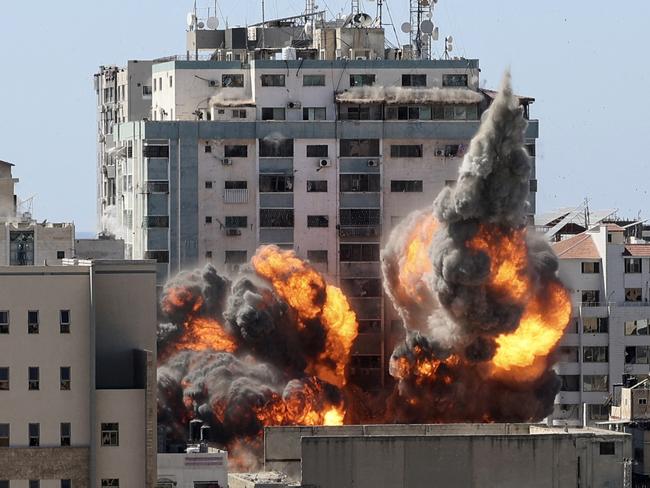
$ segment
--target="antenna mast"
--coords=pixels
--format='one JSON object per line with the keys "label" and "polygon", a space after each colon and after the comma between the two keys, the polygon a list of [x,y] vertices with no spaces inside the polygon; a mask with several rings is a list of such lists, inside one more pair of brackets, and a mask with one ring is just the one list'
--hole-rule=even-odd
{"label": "antenna mast", "polygon": [[433,6],[439,0],[410,0],[410,24],[409,39],[416,59],[431,59],[431,42],[434,35],[434,28],[432,20]]}
{"label": "antenna mast", "polygon": [[264,49],[265,43],[265,5],[264,0],[261,0],[262,20],[261,44],[261,48]]}
{"label": "antenna mast", "polygon": [[359,13],[360,12],[359,7],[359,0],[351,0],[351,14],[354,15]]}

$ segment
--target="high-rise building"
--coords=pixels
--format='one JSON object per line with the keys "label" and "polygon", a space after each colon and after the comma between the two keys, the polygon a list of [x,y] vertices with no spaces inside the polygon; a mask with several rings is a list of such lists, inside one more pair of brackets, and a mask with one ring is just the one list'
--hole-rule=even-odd
{"label": "high-rise building", "polygon": [[[397,323],[397,314],[384,303],[380,275],[380,251],[394,226],[413,210],[429,207],[441,188],[455,183],[460,162],[495,92],[480,89],[480,68],[476,58],[415,59],[411,50],[384,49],[384,29],[370,26],[364,17],[326,22],[318,16],[303,25],[304,17],[277,20],[249,28],[202,29],[194,18],[189,29],[187,54],[146,62],[130,62],[127,68],[104,67],[95,75],[99,112],[99,204],[104,229],[125,239],[127,258],[157,259],[159,284],[178,271],[210,262],[223,271],[234,271],[250,259],[259,245],[272,243],[295,251],[344,287],[358,316],[360,333],[351,369],[361,383],[381,384]],[[534,161],[538,122],[530,119],[525,138]],[[535,211],[536,179],[532,171],[530,213]],[[527,119],[533,98],[520,97]],[[139,110],[126,110],[124,106],[136,96]]]}
{"label": "high-rise building", "polygon": [[155,264],[151,262],[99,261],[64,260],[64,266],[0,266],[0,486],[7,488],[67,488],[126,486],[154,488],[156,480],[156,319]]}
{"label": "high-rise building", "polygon": [[638,236],[643,234],[643,222],[633,222],[624,226],[614,223],[601,223],[587,230],[553,244],[553,248],[560,259],[560,276],[572,296],[573,310],[571,322],[558,353],[558,372],[562,381],[561,391],[557,397],[553,419],[560,424],[566,422],[575,424],[583,421],[583,414],[588,422],[607,420],[610,395],[616,385],[632,385],[648,376],[650,360],[650,288],[650,243]]}

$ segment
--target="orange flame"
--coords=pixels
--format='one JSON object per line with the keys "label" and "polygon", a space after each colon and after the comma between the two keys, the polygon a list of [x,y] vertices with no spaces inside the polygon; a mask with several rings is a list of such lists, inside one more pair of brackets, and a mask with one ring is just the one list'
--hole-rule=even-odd
{"label": "orange flame", "polygon": [[233,339],[229,336],[217,320],[205,317],[192,317],[184,324],[185,332],[175,345],[177,351],[186,350],[199,351],[208,350],[233,352],[238,348]]}
{"label": "orange flame", "polygon": [[274,246],[262,246],[251,260],[256,272],[271,282],[276,293],[296,310],[301,321],[319,317],[327,333],[325,350],[320,354],[316,363],[308,365],[307,371],[321,379],[337,386],[343,386],[346,382],[346,370],[350,355],[352,345],[358,334],[358,326],[355,313],[351,310],[348,300],[339,288],[332,285],[326,285],[324,278],[304,261],[299,258],[290,250],[284,251]]}
{"label": "orange flame", "polygon": [[433,268],[429,255],[429,252],[435,232],[438,227],[438,223],[432,213],[423,213],[415,223],[407,239],[408,243],[406,247],[404,256],[400,258],[399,267],[399,281],[401,286],[406,294],[411,296],[418,301],[422,301],[418,293],[418,288],[422,282],[423,276],[431,272]]}

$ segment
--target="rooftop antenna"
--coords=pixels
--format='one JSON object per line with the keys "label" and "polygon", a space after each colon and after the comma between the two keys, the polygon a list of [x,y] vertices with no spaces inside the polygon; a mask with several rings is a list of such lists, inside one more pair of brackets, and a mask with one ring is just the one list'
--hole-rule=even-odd
{"label": "rooftop antenna", "polygon": [[[410,19],[409,40],[413,50],[416,59],[431,59],[431,44],[432,38],[435,38],[437,34],[432,19],[434,6],[438,0],[410,0]],[[402,31],[406,33],[403,25]]]}
{"label": "rooftop antenna", "polygon": [[360,12],[359,5],[359,0],[351,0],[351,13],[354,17],[354,15],[359,13]]}
{"label": "rooftop antenna", "polygon": [[265,5],[264,0],[261,0],[262,20],[261,42],[261,48],[264,49],[265,43]]}

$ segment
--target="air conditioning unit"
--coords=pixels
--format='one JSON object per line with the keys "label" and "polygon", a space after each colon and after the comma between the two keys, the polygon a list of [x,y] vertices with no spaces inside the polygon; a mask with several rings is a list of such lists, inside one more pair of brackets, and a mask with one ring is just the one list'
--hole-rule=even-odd
{"label": "air conditioning unit", "polygon": [[435,156],[439,157],[443,157],[445,156],[445,152],[444,149],[436,149],[435,152]]}
{"label": "air conditioning unit", "polygon": [[233,165],[232,164],[232,159],[228,158],[223,158],[221,162],[222,162],[222,165],[227,166]]}
{"label": "air conditioning unit", "polygon": [[242,233],[240,229],[238,228],[227,228],[226,231],[226,235],[229,236],[241,236]]}
{"label": "air conditioning unit", "polygon": [[318,164],[320,168],[329,167],[331,166],[331,161],[328,159],[321,159]]}
{"label": "air conditioning unit", "polygon": [[373,159],[367,161],[368,168],[369,167],[377,167],[379,164],[377,160],[371,160]]}
{"label": "air conditioning unit", "polygon": [[209,80],[209,82],[208,82],[210,87],[218,87],[218,82],[215,80]]}
{"label": "air conditioning unit", "polygon": [[288,109],[297,109],[301,108],[301,102],[295,101],[291,101],[286,104]]}

